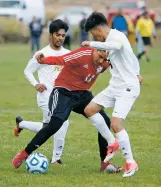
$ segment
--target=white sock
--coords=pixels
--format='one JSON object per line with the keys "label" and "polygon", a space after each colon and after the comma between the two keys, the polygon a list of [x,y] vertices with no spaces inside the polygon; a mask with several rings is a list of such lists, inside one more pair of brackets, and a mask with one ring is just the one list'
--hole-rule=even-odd
{"label": "white sock", "polygon": [[102,136],[107,140],[108,144],[109,145],[113,144],[115,140],[115,138],[110,130],[106,124],[105,120],[104,119],[101,115],[100,113],[97,113],[93,115],[94,116],[89,117],[89,119],[92,123],[97,129]]}
{"label": "white sock", "polygon": [[60,129],[56,133],[54,136],[53,140],[54,142],[53,141],[54,146],[53,150],[53,154],[51,163],[53,163],[60,159],[62,155],[64,147],[66,134],[68,129],[69,123],[68,119],[67,121],[65,121]]}
{"label": "white sock", "polygon": [[40,131],[42,129],[43,125],[43,123],[39,122],[24,121],[21,121],[19,124],[19,128],[23,129],[27,129],[28,130],[36,133]]}
{"label": "white sock", "polygon": [[134,161],[132,152],[130,142],[129,137],[126,131],[127,130],[123,130],[115,134],[121,149],[123,154],[126,161],[126,162],[130,163],[128,162],[132,162]]}

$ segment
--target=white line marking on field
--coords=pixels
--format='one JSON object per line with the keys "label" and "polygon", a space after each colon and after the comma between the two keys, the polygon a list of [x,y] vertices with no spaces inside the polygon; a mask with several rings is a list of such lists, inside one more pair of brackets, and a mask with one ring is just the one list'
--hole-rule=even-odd
{"label": "white line marking on field", "polygon": [[[1,117],[11,114],[15,115],[30,114],[41,114],[41,111],[37,108],[28,108],[26,109],[13,109],[15,110],[11,109],[0,109],[0,117]],[[161,119],[161,114],[149,113],[143,112],[131,111],[128,116],[128,117],[132,117],[134,116],[139,118],[143,118],[158,119],[158,118]]]}

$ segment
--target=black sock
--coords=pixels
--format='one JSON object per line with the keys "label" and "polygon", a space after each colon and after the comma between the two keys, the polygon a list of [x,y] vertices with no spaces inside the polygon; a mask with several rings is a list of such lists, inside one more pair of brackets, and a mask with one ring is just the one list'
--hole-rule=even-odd
{"label": "black sock", "polygon": [[140,60],[141,58],[145,53],[145,51],[141,52],[143,53],[138,54],[137,58]]}
{"label": "black sock", "polygon": [[43,128],[49,124],[47,123],[43,123]]}
{"label": "black sock", "polygon": [[25,149],[25,151],[29,154],[30,154],[44,143],[54,134],[59,130],[64,122],[62,119],[52,116],[50,121],[48,125],[41,129],[35,136],[27,146]]}
{"label": "black sock", "polygon": [[[107,149],[108,145],[107,140],[104,139],[100,133],[98,133],[98,138],[99,148],[101,161],[103,161],[105,158],[107,154]],[[110,119],[102,109],[99,113],[101,114],[105,121],[109,129],[110,129]]]}

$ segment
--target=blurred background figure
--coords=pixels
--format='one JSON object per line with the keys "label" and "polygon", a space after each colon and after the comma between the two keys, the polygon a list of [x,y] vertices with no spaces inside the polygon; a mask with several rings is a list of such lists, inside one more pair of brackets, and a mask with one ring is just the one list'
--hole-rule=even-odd
{"label": "blurred background figure", "polygon": [[36,51],[38,51],[40,48],[40,40],[43,29],[43,27],[40,19],[38,19],[35,17],[33,17],[32,21],[29,25],[30,33],[31,44],[31,48],[32,54]]}
{"label": "blurred background figure", "polygon": [[139,32],[137,30],[136,32],[136,36],[137,50],[137,54],[138,52],[137,56],[138,60],[141,60],[142,55],[144,55],[145,51],[145,46],[143,42],[143,40]]}
{"label": "blurred background figure", "polygon": [[65,37],[64,45],[63,46],[67,49],[71,50],[71,46],[72,36],[72,28],[70,23],[67,17],[65,17],[63,21],[66,23],[67,23],[67,24],[69,28],[67,32],[66,33],[66,39]]}
{"label": "blurred background figure", "polygon": [[131,45],[134,45],[136,40],[135,30],[135,26],[130,16],[131,15],[125,14],[124,17],[125,18],[128,25],[128,32],[127,36],[129,41]]}
{"label": "blurred background figure", "polygon": [[155,39],[156,37],[156,32],[154,24],[147,11],[145,11],[142,16],[141,16],[137,22],[136,27],[136,34],[139,41],[140,39],[138,46],[140,47],[139,45],[141,45],[141,38],[142,40],[142,41],[145,47],[145,50],[143,46],[142,50],[143,48],[142,53],[140,50],[140,54],[139,52],[138,57],[139,61],[144,54],[145,54],[147,62],[151,61],[150,60],[149,54],[151,46],[152,46],[151,39],[152,35]]}
{"label": "blurred background figure", "polygon": [[121,32],[123,32],[128,38],[128,24],[125,17],[124,16],[122,9],[119,9],[118,12],[118,14],[113,18],[112,23],[112,29],[116,29]]}
{"label": "blurred background figure", "polygon": [[143,9],[146,7],[146,4],[144,0],[139,0],[138,3],[138,8]]}
{"label": "blurred background figure", "polygon": [[82,13],[82,17],[83,17],[79,24],[80,32],[80,44],[84,41],[88,41],[89,39],[88,31],[87,33],[84,29],[84,26],[86,22],[86,15],[83,11]]}
{"label": "blurred background figure", "polygon": [[47,22],[47,27],[49,31],[49,29],[50,24],[54,21],[54,18],[50,18]]}

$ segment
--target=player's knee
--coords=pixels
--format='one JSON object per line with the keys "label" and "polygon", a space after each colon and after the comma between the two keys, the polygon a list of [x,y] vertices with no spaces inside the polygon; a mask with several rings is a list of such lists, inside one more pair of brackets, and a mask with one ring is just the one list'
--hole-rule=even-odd
{"label": "player's knee", "polygon": [[84,109],[84,112],[87,117],[91,117],[93,114],[94,113],[92,107],[90,105],[88,106]]}
{"label": "player's knee", "polygon": [[111,127],[115,133],[116,131],[117,133],[117,124],[115,123],[111,123]]}
{"label": "player's knee", "polygon": [[123,123],[122,125],[123,121],[122,123],[123,120],[119,118],[112,118],[111,122],[111,126],[114,132],[114,133],[121,132],[119,131],[123,130]]}
{"label": "player's knee", "polygon": [[101,107],[95,103],[91,102],[91,104],[90,102],[84,110],[86,116],[89,117],[93,116],[95,114],[101,110]]}

